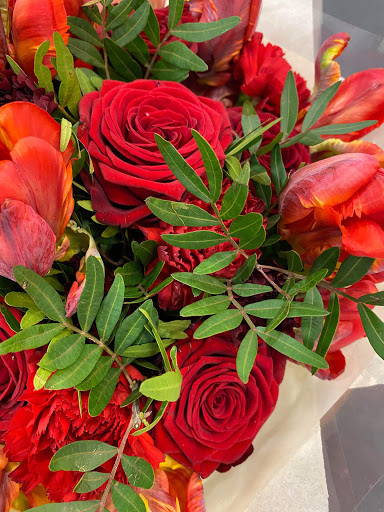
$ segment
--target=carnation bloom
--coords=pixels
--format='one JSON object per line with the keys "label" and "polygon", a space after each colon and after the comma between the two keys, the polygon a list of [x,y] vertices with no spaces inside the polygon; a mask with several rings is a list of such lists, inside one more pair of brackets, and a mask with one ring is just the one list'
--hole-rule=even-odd
{"label": "carnation bloom", "polygon": [[[155,265],[158,261],[164,261],[164,266],[158,280],[154,286],[174,272],[191,272],[201,262],[217,252],[228,251],[234,249],[229,241],[210,248],[197,250],[191,249],[181,249],[164,242],[160,235],[167,234],[178,234],[192,232],[197,228],[184,226],[175,227],[161,221],[157,224],[140,227],[147,239],[156,241],[159,245],[158,250],[158,257],[151,265]],[[193,295],[190,286],[174,281],[158,293],[159,304],[162,309],[177,310],[197,300]],[[213,275],[231,279],[244,261],[244,257],[240,253],[230,265]],[[264,202],[250,193],[242,213],[261,213],[264,208]],[[186,203],[196,205],[212,214],[213,212],[208,204],[198,199],[190,193],[183,199]],[[230,180],[224,179],[221,196],[218,202],[219,206],[225,193],[231,185]],[[223,230],[218,226],[207,228],[221,234]],[[250,254],[261,251],[255,250],[246,251]],[[225,221],[228,228],[230,221]]]}
{"label": "carnation bloom", "polygon": [[[8,431],[5,436],[6,455],[12,460],[21,461],[20,466],[15,469],[12,476],[14,480],[20,483],[23,491],[28,494],[39,482],[46,487],[49,498],[58,502],[91,499],[98,496],[99,490],[93,493],[80,495],[72,492],[82,473],[62,471],[54,472],[49,471],[49,463],[56,450],[74,441],[95,439],[117,446],[121,440],[129,423],[131,415],[131,407],[120,408],[121,404],[129,394],[129,390],[121,378],[110,402],[99,416],[93,418],[87,413],[88,392],[82,393],[82,411],[80,415],[78,395],[76,389],[69,389],[57,391],[34,390],[33,375],[30,376],[27,389],[21,398],[26,402],[24,407],[20,408],[13,417]],[[147,433],[136,437],[130,436],[125,453],[142,457],[149,461],[155,469],[164,460],[164,456],[153,444],[151,437]],[[101,467],[101,471],[109,472],[113,464],[113,459]],[[117,478],[126,484],[126,479],[121,468],[117,474]]]}
{"label": "carnation bloom", "polygon": [[246,385],[239,379],[236,368],[236,357],[240,340],[233,342],[230,331],[202,340],[195,340],[191,328],[188,338],[177,343],[177,360],[183,379],[179,401],[170,403],[162,419],[153,429],[156,446],[182,464],[193,469],[204,478],[210,475],[216,469],[224,471],[244,460],[252,451],[252,441],[273,410],[277,402],[279,386],[283,378],[286,358],[260,341],[257,356]]}
{"label": "carnation bloom", "polygon": [[[291,176],[280,197],[279,211],[280,215],[279,229],[281,234],[302,257],[305,263],[311,264],[321,252],[330,247],[341,247],[343,258],[349,254],[379,259],[384,258],[384,171],[380,166],[378,159],[371,155],[362,153],[345,153],[313,163],[300,169]],[[375,270],[379,270],[380,262],[377,262]]]}
{"label": "carnation bloom", "polygon": [[0,266],[0,274],[14,280],[13,265],[25,265],[41,275],[45,275],[51,267],[54,258],[56,243],[62,236],[73,210],[74,202],[72,195],[72,172],[70,157],[73,151],[72,141],[64,152],[60,152],[60,126],[49,114],[32,103],[16,102],[0,107]]}

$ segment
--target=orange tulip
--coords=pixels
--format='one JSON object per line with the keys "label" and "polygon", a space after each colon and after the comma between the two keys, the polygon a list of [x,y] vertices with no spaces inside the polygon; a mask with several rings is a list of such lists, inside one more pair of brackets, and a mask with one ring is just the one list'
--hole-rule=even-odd
{"label": "orange tulip", "polygon": [[13,266],[20,264],[32,269],[41,275],[45,275],[51,267],[54,258],[56,242],[60,240],[72,213],[74,204],[72,193],[72,170],[70,160],[73,149],[71,141],[64,153],[60,152],[60,125],[46,112],[33,104],[22,102],[15,102],[0,107],[0,274],[14,280]]}
{"label": "orange tulip", "polygon": [[321,252],[330,247],[341,247],[343,258],[349,254],[379,259],[384,258],[384,172],[378,159],[371,155],[362,153],[347,153],[331,157],[305,166],[292,175],[280,197],[280,218],[279,229],[281,234],[302,257],[305,263],[311,264]]}
{"label": "orange tulip", "polygon": [[154,485],[150,490],[142,489],[137,489],[145,503],[147,512],[205,512],[205,508],[203,490],[203,485],[200,477],[194,472],[175,461],[170,457],[166,455],[166,459],[155,472],[155,481]]}
{"label": "orange tulip", "polygon": [[8,475],[9,475],[8,460],[3,453],[2,447],[0,447],[0,512],[10,512],[11,503],[18,497],[19,493],[19,485],[11,480]]}
{"label": "orange tulip", "polygon": [[189,0],[190,11],[198,17],[200,22],[210,22],[233,16],[239,16],[242,20],[235,28],[220,36],[199,45],[199,54],[210,66],[210,71],[200,80],[209,85],[219,85],[226,82],[230,77],[230,63],[234,57],[239,55],[244,45],[251,37],[254,31],[259,16],[262,0]]}
{"label": "orange tulip", "polygon": [[67,23],[67,15],[78,16],[82,16],[81,6],[87,0],[16,0],[12,20],[13,44],[14,42],[15,59],[26,74],[30,76],[34,76],[34,59],[37,49],[44,41],[49,40],[51,43],[49,50],[43,61],[45,65],[52,69],[51,58],[55,56],[55,50],[53,42],[53,34],[56,30],[63,38],[66,45],[69,37],[69,26]]}

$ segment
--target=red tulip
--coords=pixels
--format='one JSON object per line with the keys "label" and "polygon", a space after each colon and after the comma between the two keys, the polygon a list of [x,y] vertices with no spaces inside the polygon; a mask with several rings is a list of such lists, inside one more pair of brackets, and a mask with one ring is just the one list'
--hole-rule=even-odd
{"label": "red tulip", "polygon": [[190,0],[190,11],[194,14],[199,17],[199,22],[210,22],[225,18],[232,16],[240,16],[241,22],[233,29],[220,36],[199,45],[199,54],[203,60],[210,65],[210,70],[203,80],[207,85],[217,85],[226,82],[230,76],[230,63],[240,52],[245,42],[250,39],[254,31],[259,16],[262,0]]}
{"label": "red tulip", "polygon": [[70,143],[64,153],[60,152],[60,126],[49,114],[33,104],[22,102],[13,102],[0,108],[0,275],[13,279],[13,266],[21,264],[30,268],[43,276],[48,272],[54,259],[56,243],[62,236],[73,210],[74,203],[72,195],[72,172],[70,158],[74,146]]}
{"label": "red tulip", "polygon": [[362,153],[348,153],[331,157],[306,166],[294,173],[280,196],[280,233],[302,257],[306,264],[311,264],[321,252],[330,247],[336,246],[342,248],[342,257],[351,254],[379,259],[384,257],[384,171],[380,166],[378,159],[371,155]]}

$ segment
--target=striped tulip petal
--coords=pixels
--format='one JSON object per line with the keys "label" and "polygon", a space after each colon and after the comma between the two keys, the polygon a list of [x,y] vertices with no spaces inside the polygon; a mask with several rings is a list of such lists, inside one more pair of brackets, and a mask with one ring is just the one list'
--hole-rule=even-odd
{"label": "striped tulip petal", "polygon": [[339,139],[335,139],[331,138],[317,145],[310,149],[311,157],[311,161],[314,162],[328,158],[332,156],[349,153],[364,153],[373,155],[378,159],[382,167],[384,167],[384,152],[380,147],[373,143],[362,140],[358,140],[350,142],[344,142]]}

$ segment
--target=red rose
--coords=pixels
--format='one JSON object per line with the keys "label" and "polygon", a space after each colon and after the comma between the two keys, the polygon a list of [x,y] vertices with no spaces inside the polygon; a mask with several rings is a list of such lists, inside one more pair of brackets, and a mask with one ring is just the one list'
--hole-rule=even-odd
{"label": "red rose", "polygon": [[180,399],[170,404],[162,420],[154,429],[155,443],[157,447],[183,464],[200,473],[204,479],[217,469],[227,469],[250,451],[252,441],[273,410],[277,401],[279,385],[283,378],[285,366],[285,357],[269,348],[264,342],[260,342],[258,353],[247,384],[241,382],[236,371],[236,362],[237,346],[232,342],[230,331],[204,340],[194,340],[191,331],[189,338],[178,343],[178,364],[183,377]]}
{"label": "red rose", "polygon": [[[21,404],[19,400],[25,388],[28,376],[26,357],[25,352],[10,354],[0,356],[0,442],[8,428],[12,417]],[[0,311],[0,343],[10,338],[15,333],[9,327]],[[12,313],[19,322],[22,315],[16,308],[10,308]],[[5,302],[0,297],[0,304]]]}
{"label": "red rose", "polygon": [[[112,445],[117,446],[122,438],[130,420],[131,412],[130,407],[123,408],[119,407],[129,393],[125,385],[120,381],[110,402],[99,416],[93,418],[87,413],[88,392],[82,393],[82,414],[80,414],[78,396],[76,389],[69,389],[57,391],[33,390],[33,374],[29,379],[27,389],[21,398],[26,401],[26,405],[18,410],[12,419],[9,430],[4,437],[7,457],[22,463],[12,473],[13,480],[22,484],[22,490],[28,494],[39,482],[46,488],[49,498],[57,502],[92,499],[98,495],[99,491],[80,495],[72,491],[82,474],[77,472],[58,471],[53,473],[49,469],[49,462],[56,451],[66,445],[78,440],[99,440]],[[147,434],[139,436],[130,436],[125,453],[142,457],[149,461],[155,469],[164,460],[164,456],[153,444],[152,438]],[[114,460],[114,458],[103,465],[101,469],[110,473]],[[127,483],[121,468],[117,471],[117,480]]]}
{"label": "red rose", "polygon": [[[230,242],[225,242],[215,247],[197,250],[191,249],[182,249],[174,247],[164,242],[160,235],[167,234],[178,234],[196,231],[196,228],[183,226],[177,227],[172,226],[164,222],[160,221],[157,227],[140,227],[147,239],[154,240],[160,244],[158,248],[158,258],[152,263],[155,264],[160,260],[166,262],[158,279],[154,285],[155,286],[167,277],[174,272],[191,272],[200,263],[215,253],[225,251],[230,251],[234,249]],[[176,281],[175,280],[158,294],[159,305],[162,309],[177,310],[197,300],[193,295],[190,287]],[[231,278],[233,276],[244,261],[243,255],[238,255],[234,261],[226,268],[213,274],[218,277]],[[261,213],[264,208],[264,204],[262,200],[254,197],[250,194],[247,200],[242,215],[250,212]],[[209,205],[189,194],[184,198],[184,202],[196,205],[212,214],[214,213]],[[223,197],[231,184],[230,180],[226,179],[223,181],[222,193],[218,202],[219,206]],[[223,234],[221,227],[217,226],[209,229],[218,233]],[[258,251],[256,250],[245,251],[250,254]],[[229,227],[230,221],[225,221],[226,226]]]}
{"label": "red rose", "polygon": [[[282,148],[282,156],[285,168],[289,171],[292,170],[297,170],[301,163],[310,163],[311,160],[308,148],[302,144],[298,143],[286,148]],[[243,132],[241,124],[242,107],[234,107],[227,110],[234,131],[241,137],[243,136]],[[261,147],[268,145],[280,132],[280,123],[277,123],[264,133]],[[271,113],[257,110],[258,115],[262,124],[275,120],[278,117]],[[267,169],[267,171],[270,171],[271,152],[259,157],[259,163]],[[296,134],[295,130],[292,135],[292,136]]]}
{"label": "red rose", "polygon": [[[235,77],[242,82],[241,90],[249,96],[258,98],[258,103],[259,107],[273,112],[278,116],[280,112],[280,100],[286,77],[291,68],[290,64],[285,60],[283,50],[278,46],[270,44],[262,44],[262,34],[257,32],[248,43],[246,43],[243,49],[238,63],[235,69]],[[294,72],[299,98],[299,109],[304,107],[311,92],[307,89],[305,80],[298,74]]]}
{"label": "red rose", "polygon": [[206,138],[215,151],[220,161],[224,162],[224,151],[232,141],[230,121],[223,105],[211,99],[198,97],[184,86],[178,83],[149,80],[137,80],[131,83],[106,80],[100,92],[95,91],[84,96],[80,103],[81,126],[78,134],[92,157],[95,167],[93,184],[86,178],[86,185],[91,190],[92,202],[98,221],[108,224],[127,226],[151,214],[144,201],[148,196],[155,196],[167,199],[180,200],[185,190],[166,164],[155,142],[154,133],[159,134],[172,143],[199,175],[203,175],[205,171],[200,152],[191,134],[192,127]]}

